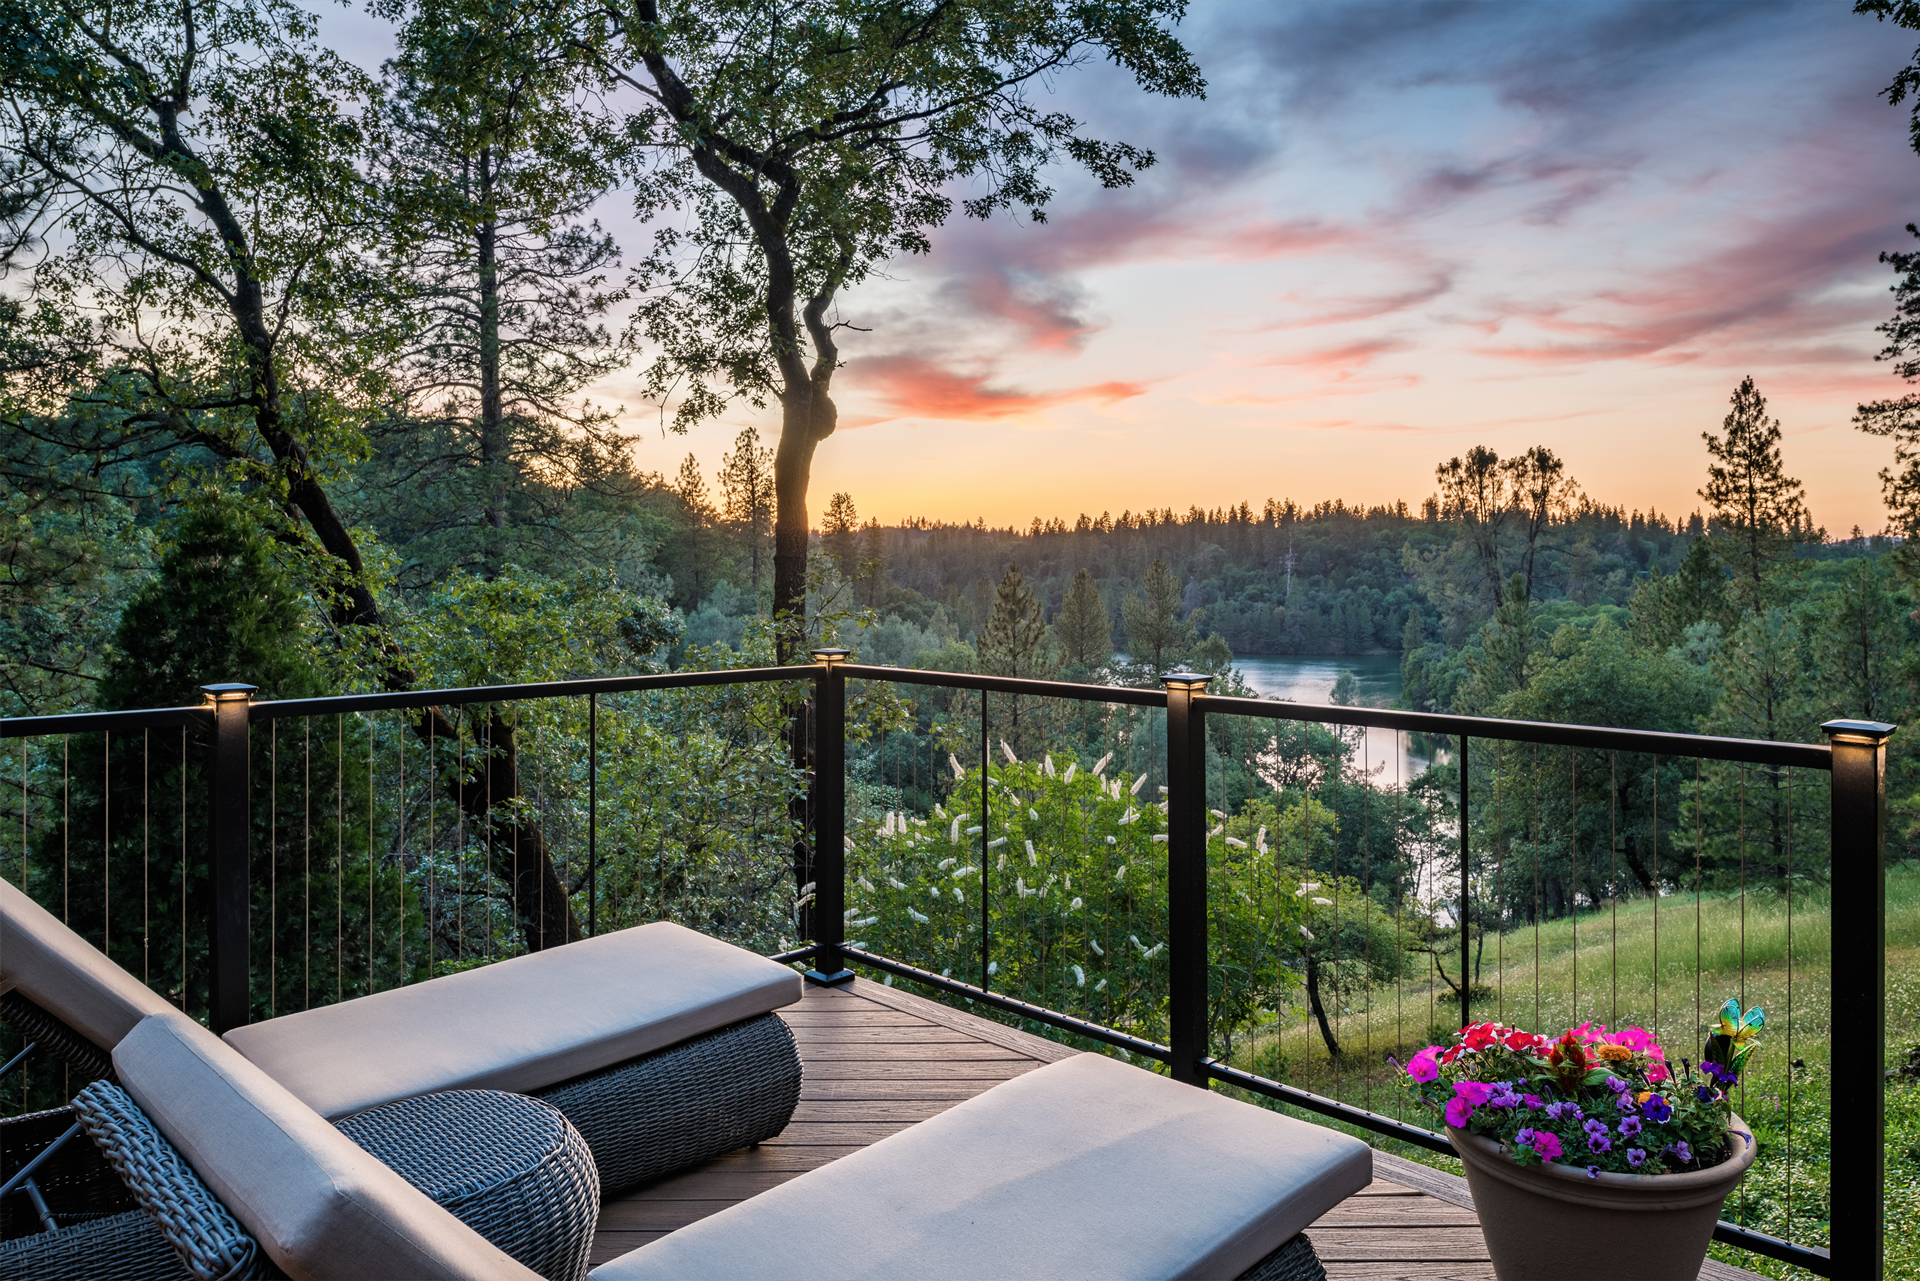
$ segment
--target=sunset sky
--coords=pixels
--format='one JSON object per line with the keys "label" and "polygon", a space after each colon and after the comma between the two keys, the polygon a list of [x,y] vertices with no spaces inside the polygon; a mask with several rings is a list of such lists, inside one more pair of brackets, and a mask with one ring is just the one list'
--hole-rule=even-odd
{"label": "sunset sky", "polygon": [[[1061,78],[1056,98],[1102,134],[1153,147],[1162,162],[1131,190],[1107,193],[1064,169],[1049,224],[957,222],[935,235],[935,249],[846,297],[841,318],[872,330],[848,335],[836,392],[843,428],[816,455],[813,515],[833,490],[850,490],[864,516],[1026,523],[1031,518],[1283,498],[1416,503],[1433,491],[1434,464],[1479,442],[1504,454],[1545,442],[1598,501],[1685,514],[1706,468],[1700,431],[1718,427],[1734,384],[1751,372],[1784,425],[1787,468],[1805,480],[1814,518],[1836,535],[1885,523],[1876,476],[1891,448],[1850,427],[1855,404],[1902,390],[1875,353],[1893,276],[1876,255],[1911,244],[1902,224],[1920,217],[1920,159],[1906,147],[1906,113],[1877,96],[1914,49],[1914,34],[1850,14],[1847,3],[1365,4],[1200,3],[1182,30],[1211,85],[1205,102],[1146,98],[1123,73],[1093,65]],[[671,473],[690,449],[711,475],[746,415],[665,439],[630,374],[597,388],[641,432],[640,466]],[[612,200],[603,217],[634,255],[641,232]]]}

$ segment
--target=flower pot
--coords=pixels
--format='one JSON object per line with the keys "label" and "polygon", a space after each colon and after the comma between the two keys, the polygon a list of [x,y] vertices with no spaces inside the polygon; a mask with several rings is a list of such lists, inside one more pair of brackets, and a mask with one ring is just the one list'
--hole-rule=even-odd
{"label": "flower pot", "polygon": [[1448,1135],[1463,1163],[1494,1270],[1500,1281],[1564,1281],[1577,1277],[1645,1278],[1649,1281],[1695,1281],[1725,1200],[1755,1160],[1756,1147],[1748,1126],[1736,1115],[1729,1124],[1735,1140],[1729,1158],[1709,1169],[1647,1176],[1604,1172],[1590,1177],[1584,1166],[1567,1163],[1521,1166],[1494,1140],[1449,1126]]}

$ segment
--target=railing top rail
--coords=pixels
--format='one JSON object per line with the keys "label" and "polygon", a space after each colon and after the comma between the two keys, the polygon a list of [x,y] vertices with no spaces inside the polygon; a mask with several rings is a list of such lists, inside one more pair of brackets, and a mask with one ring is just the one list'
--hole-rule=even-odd
{"label": "railing top rail", "polygon": [[164,728],[211,723],[212,709],[206,705],[184,707],[61,714],[31,717],[0,718],[0,739],[7,739],[78,733]]}
{"label": "railing top rail", "polygon": [[682,672],[626,677],[591,678],[537,683],[338,696],[259,702],[252,704],[248,718],[255,722],[279,718],[545,698],[794,680],[817,680],[822,669],[816,664],[798,666]]}
{"label": "railing top rail", "polygon": [[1165,691],[1045,680],[935,671],[861,664],[838,664],[838,670],[849,678],[877,680],[1069,699],[1106,704],[1124,704],[1164,708],[1168,704]]}
{"label": "railing top rail", "polygon": [[1318,704],[1299,703],[1205,695],[1196,701],[1207,713],[1237,715],[1416,731],[1481,738],[1831,770],[1832,750],[1825,745],[1728,738],[1699,735]]}

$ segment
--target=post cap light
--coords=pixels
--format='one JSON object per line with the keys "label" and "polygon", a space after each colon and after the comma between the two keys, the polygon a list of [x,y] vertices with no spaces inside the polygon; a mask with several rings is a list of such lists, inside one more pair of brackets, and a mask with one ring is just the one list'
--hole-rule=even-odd
{"label": "post cap light", "polygon": [[220,702],[238,699],[249,699],[258,689],[254,685],[242,683],[221,683],[200,686],[200,690],[210,701]]}
{"label": "post cap light", "polygon": [[1860,720],[1837,719],[1824,723],[1820,728],[1835,742],[1854,744],[1876,745],[1888,739],[1896,730],[1896,726],[1888,723]]}
{"label": "post cap light", "polygon": [[838,663],[847,661],[851,657],[851,653],[848,649],[836,647],[823,647],[810,650],[810,654],[816,661],[830,668]]}
{"label": "post cap light", "polygon": [[1208,675],[1186,672],[1177,672],[1164,675],[1162,679],[1169,691],[1178,691],[1190,694],[1204,693],[1206,688],[1212,677]]}

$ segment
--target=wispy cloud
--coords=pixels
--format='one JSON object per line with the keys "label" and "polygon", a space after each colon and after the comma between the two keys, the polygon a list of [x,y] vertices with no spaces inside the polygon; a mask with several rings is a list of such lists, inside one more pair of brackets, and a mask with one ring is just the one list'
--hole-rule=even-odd
{"label": "wispy cloud", "polygon": [[1014,419],[1057,406],[1084,402],[1108,405],[1145,394],[1147,387],[1140,382],[1110,381],[1053,391],[1037,392],[991,385],[992,372],[959,372],[918,356],[897,355],[866,358],[850,364],[845,376],[864,393],[864,401],[888,411],[876,416],[862,416],[844,425],[857,426],[911,417],[959,421],[993,421]]}

